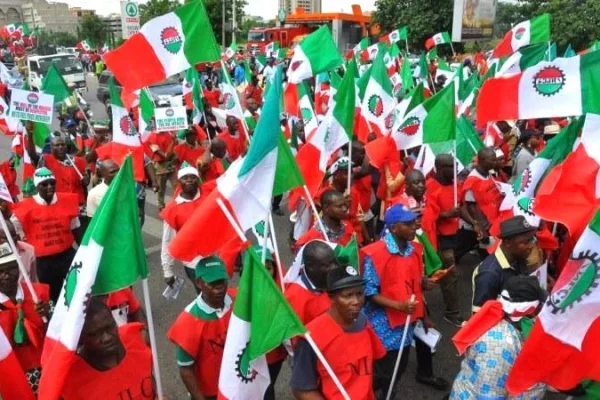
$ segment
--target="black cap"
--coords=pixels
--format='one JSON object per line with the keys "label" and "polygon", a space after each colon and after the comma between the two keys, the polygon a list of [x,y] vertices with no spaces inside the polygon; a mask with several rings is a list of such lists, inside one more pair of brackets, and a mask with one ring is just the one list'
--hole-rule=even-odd
{"label": "black cap", "polygon": [[364,286],[365,280],[361,278],[357,271],[351,266],[345,266],[341,267],[337,267],[333,269],[328,273],[327,280],[327,293],[335,292],[344,289],[360,286]]}
{"label": "black cap", "polygon": [[511,218],[504,221],[500,225],[500,234],[497,236],[501,239],[507,239],[523,234],[536,232],[537,228],[529,224],[524,216],[515,216]]}
{"label": "black cap", "polygon": [[539,301],[543,303],[546,299],[547,295],[540,285],[537,277],[533,276],[525,276],[521,275],[511,277],[505,282],[502,288],[502,295],[508,300],[512,302],[524,302]]}

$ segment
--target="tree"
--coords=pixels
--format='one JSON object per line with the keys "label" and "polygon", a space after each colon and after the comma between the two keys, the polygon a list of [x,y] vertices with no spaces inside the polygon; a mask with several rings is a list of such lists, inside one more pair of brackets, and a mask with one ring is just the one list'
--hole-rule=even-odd
{"label": "tree", "polygon": [[[218,44],[222,42],[222,14],[223,0],[204,0],[204,4],[212,27]],[[238,31],[241,27],[244,14],[244,8],[247,4],[247,0],[236,0],[236,18],[238,22]],[[232,5],[232,0],[225,0],[226,9],[225,16],[225,21],[231,23],[233,17],[231,3]],[[226,33],[225,43],[228,45],[231,39],[230,33]],[[186,0],[185,3],[192,1],[197,1],[195,0]]]}
{"label": "tree", "polygon": [[72,34],[67,32],[56,32],[43,30],[39,33],[38,38],[37,52],[41,55],[45,55],[52,54],[56,53],[56,47],[60,46],[69,47],[74,47],[79,39]]}
{"label": "tree", "polygon": [[95,47],[101,46],[107,41],[108,37],[108,30],[104,22],[97,15],[93,14],[84,16],[80,24],[80,32],[81,36],[80,39],[85,40],[90,40]]}
{"label": "tree", "polygon": [[412,49],[423,49],[425,40],[436,33],[444,31],[450,32],[452,27],[453,7],[453,0],[377,0],[375,4],[376,10],[373,16],[373,22],[380,24],[382,32],[389,32],[404,26],[408,27],[409,44]]}
{"label": "tree", "polygon": [[531,19],[543,13],[549,13],[551,17],[551,26],[552,38],[563,51],[570,43],[577,51],[587,48],[591,43],[600,38],[600,0],[519,0],[518,4],[499,3],[498,6],[496,23],[498,36],[502,36],[513,25],[522,21]]}
{"label": "tree", "polygon": [[141,22],[142,25],[146,23],[149,20],[168,13],[172,11],[181,5],[178,0],[149,0],[147,3],[139,5],[139,9]]}

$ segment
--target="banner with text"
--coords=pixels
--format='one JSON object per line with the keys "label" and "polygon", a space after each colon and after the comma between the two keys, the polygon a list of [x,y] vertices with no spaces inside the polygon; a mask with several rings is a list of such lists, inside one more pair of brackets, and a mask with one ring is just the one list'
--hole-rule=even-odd
{"label": "banner with text", "polygon": [[54,96],[47,94],[17,89],[12,89],[11,101],[9,106],[10,112],[10,117],[18,119],[44,123],[45,124],[51,124],[52,122],[54,105]]}
{"label": "banner with text", "polygon": [[139,7],[137,2],[131,1],[121,1],[121,17],[122,35],[123,39],[127,39],[136,33],[140,30],[140,16]]}
{"label": "banner with text", "polygon": [[156,130],[160,132],[161,131],[175,131],[188,128],[187,116],[185,107],[181,106],[182,107],[168,107],[156,108],[155,112]]}

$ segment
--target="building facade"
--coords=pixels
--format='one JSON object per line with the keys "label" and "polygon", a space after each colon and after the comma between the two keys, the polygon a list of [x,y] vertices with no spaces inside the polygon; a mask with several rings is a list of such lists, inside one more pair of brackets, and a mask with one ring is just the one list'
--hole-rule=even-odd
{"label": "building facade", "polygon": [[321,13],[321,0],[279,0],[279,9],[283,9],[289,14],[294,13],[295,9],[299,7],[303,9],[306,13]]}
{"label": "building facade", "polygon": [[11,0],[0,0],[0,26],[6,25],[10,23],[19,22],[23,21],[21,5],[23,1]]}
{"label": "building facade", "polygon": [[121,14],[114,13],[102,18],[109,32],[113,34],[116,39],[122,37],[122,25]]}

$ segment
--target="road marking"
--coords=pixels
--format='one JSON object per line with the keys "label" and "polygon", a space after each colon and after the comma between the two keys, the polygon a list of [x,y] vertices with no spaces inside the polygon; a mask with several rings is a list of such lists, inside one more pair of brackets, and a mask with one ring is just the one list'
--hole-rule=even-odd
{"label": "road marking", "polygon": [[162,245],[163,244],[157,244],[159,245],[152,246],[148,248],[145,249],[145,254],[147,257],[152,255],[156,253],[161,251]]}

